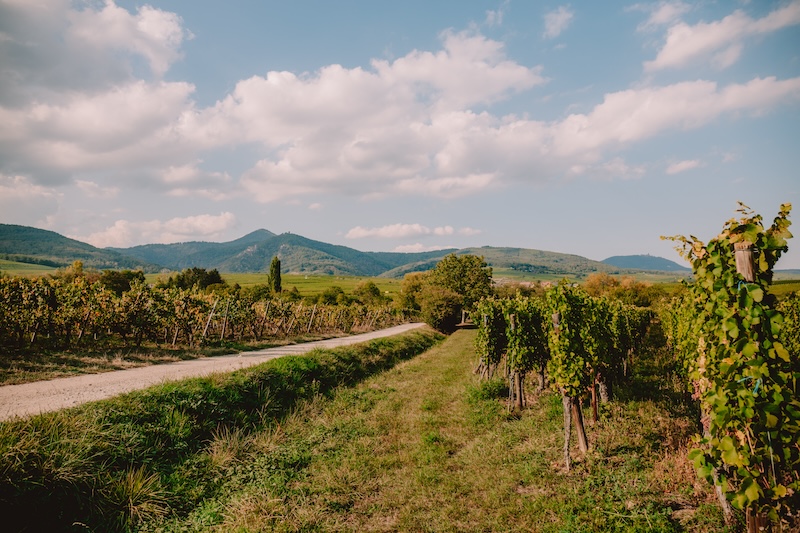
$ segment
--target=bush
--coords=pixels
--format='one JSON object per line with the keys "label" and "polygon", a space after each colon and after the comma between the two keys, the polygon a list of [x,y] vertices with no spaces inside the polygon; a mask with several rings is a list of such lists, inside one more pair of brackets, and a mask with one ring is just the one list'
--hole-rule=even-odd
{"label": "bush", "polygon": [[420,292],[418,298],[421,319],[427,324],[438,331],[445,333],[452,333],[455,329],[460,320],[463,297],[454,291],[438,285],[425,285]]}

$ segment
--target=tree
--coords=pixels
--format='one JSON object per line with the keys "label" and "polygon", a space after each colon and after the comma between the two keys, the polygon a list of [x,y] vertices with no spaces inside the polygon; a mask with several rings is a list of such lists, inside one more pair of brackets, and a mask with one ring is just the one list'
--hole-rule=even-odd
{"label": "tree", "polygon": [[451,333],[456,330],[456,325],[460,319],[460,307],[462,299],[461,295],[450,289],[438,285],[426,284],[419,293],[418,298],[421,309],[420,314],[423,321],[435,329],[444,333]]}
{"label": "tree", "polygon": [[216,268],[208,272],[205,268],[193,267],[185,270],[168,279],[165,285],[166,288],[174,288],[188,289],[196,286],[199,289],[203,290],[212,285],[225,285],[226,283]]}
{"label": "tree", "polygon": [[131,289],[131,285],[133,281],[145,282],[145,277],[143,272],[139,270],[135,271],[127,270],[120,271],[114,270],[105,270],[99,279],[100,283],[105,287],[113,292],[118,296],[120,296]]}
{"label": "tree", "polygon": [[492,269],[487,264],[482,256],[449,254],[439,262],[426,279],[426,283],[439,286],[448,289],[461,297],[461,305],[464,310],[471,311],[479,300],[492,294]]}
{"label": "tree", "polygon": [[281,261],[276,255],[272,260],[270,266],[269,279],[269,283],[273,292],[277,294],[281,293],[282,289],[281,280]]}
{"label": "tree", "polygon": [[354,288],[353,295],[359,301],[364,304],[373,306],[382,304],[385,300],[385,299],[377,285],[372,281],[365,281],[360,283]]}
{"label": "tree", "polygon": [[405,313],[412,314],[421,310],[418,300],[418,296],[424,284],[426,278],[428,274],[421,272],[413,272],[405,275],[402,281],[399,293],[395,303],[396,307]]}

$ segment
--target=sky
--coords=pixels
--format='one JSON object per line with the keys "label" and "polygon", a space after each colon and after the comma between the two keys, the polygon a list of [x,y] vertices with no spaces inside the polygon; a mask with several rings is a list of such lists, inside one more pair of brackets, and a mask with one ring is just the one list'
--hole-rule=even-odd
{"label": "sky", "polygon": [[[370,0],[238,0],[227,2],[204,0],[0,0],[0,222],[48,229],[102,248],[191,241],[227,242],[261,228],[367,251],[413,251],[488,246],[518,247],[574,254],[597,260],[619,255],[649,254],[682,262],[673,244],[660,236],[693,235],[705,242],[717,235],[743,202],[769,224],[783,203],[800,204],[800,0],[609,2]],[[797,235],[776,268],[800,268],[800,224],[793,226]]]}

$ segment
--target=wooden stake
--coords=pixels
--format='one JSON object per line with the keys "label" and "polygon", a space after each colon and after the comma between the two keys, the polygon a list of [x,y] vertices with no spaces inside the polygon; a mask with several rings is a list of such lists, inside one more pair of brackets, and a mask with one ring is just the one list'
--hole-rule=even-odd
{"label": "wooden stake", "polygon": [[219,299],[216,299],[214,303],[211,310],[204,329],[202,334],[202,338],[205,338],[208,329],[212,318]]}
{"label": "wooden stake", "polygon": [[734,243],[736,270],[746,281],[751,283],[755,281],[755,270],[754,249],[752,243],[746,241]]}

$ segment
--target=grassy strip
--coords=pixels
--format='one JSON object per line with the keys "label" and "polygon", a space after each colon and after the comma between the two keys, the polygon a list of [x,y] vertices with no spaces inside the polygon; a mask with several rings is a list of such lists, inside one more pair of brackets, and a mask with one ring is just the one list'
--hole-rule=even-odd
{"label": "grassy strip", "polygon": [[300,335],[287,338],[276,338],[260,341],[219,341],[195,348],[175,347],[146,343],[137,348],[123,346],[120,342],[117,346],[111,345],[92,351],[82,346],[77,346],[65,351],[58,351],[31,353],[27,351],[4,353],[0,359],[0,385],[20,384],[85,374],[91,374],[138,367],[256,350],[324,339],[330,337],[319,335]]}
{"label": "grassy strip", "polygon": [[593,449],[566,473],[562,467],[562,417],[560,396],[549,392],[531,398],[531,407],[520,413],[509,413],[502,398],[507,392],[502,382],[479,383],[471,371],[475,361],[473,345],[474,331],[459,331],[438,347],[352,388],[338,390],[331,399],[318,397],[303,403],[278,427],[246,436],[232,432],[220,434],[206,448],[206,456],[221,482],[215,497],[205,500],[187,516],[154,517],[140,525],[143,531],[527,531],[539,532],[722,531],[722,518],[709,487],[699,482],[686,457],[686,443],[695,426],[679,395],[672,393],[658,361],[651,357],[620,400],[602,407],[600,422],[587,424]]}
{"label": "grassy strip", "polygon": [[[219,465],[225,463],[224,454],[236,443],[244,443],[255,430],[270,431],[301,400],[328,395],[341,385],[350,385],[420,353],[442,338],[431,330],[418,330],[406,334],[333,350],[317,350],[303,356],[281,358],[242,371],[166,384],[73,409],[0,424],[0,510],[4,531],[125,531],[146,519],[170,513],[182,515],[196,508],[203,500],[214,497],[227,481],[219,475]],[[226,450],[214,452],[219,442],[226,442]],[[283,466],[292,467],[291,459]]]}

